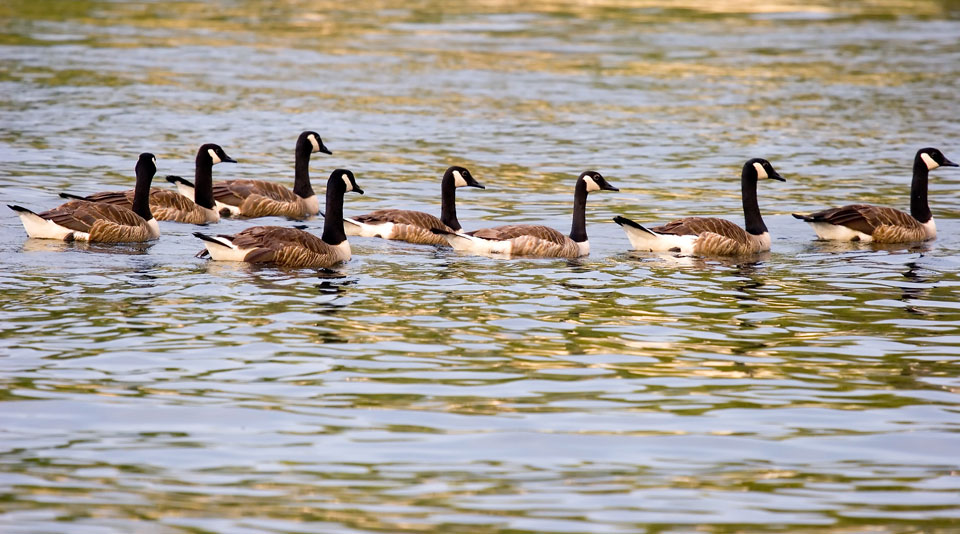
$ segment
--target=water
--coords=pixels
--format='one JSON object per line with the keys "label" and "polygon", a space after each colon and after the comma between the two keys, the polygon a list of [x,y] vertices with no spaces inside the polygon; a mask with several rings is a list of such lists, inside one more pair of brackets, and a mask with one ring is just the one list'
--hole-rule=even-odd
{"label": "water", "polygon": [[[131,186],[137,153],[155,152],[161,174],[190,175],[197,145],[216,141],[241,163],[215,167],[214,178],[266,178],[292,184],[292,148],[300,130],[318,130],[334,156],[315,155],[311,170],[318,190],[333,167],[351,168],[367,195],[346,197],[347,214],[400,205],[437,213],[440,175],[449,164],[465,164],[487,190],[460,190],[459,218],[468,229],[508,221],[540,221],[567,230],[575,177],[596,168],[622,192],[591,194],[587,212],[592,254],[583,260],[497,260],[357,237],[352,261],[328,273],[199,261],[193,226],[162,223],[163,239],[148,245],[92,246],[28,240],[12,211],[0,218],[0,399],[0,530],[11,533],[542,532],[944,532],[959,529],[960,253],[960,171],[932,172],[931,200],[941,237],[920,247],[822,244],[788,213],[861,200],[906,208],[913,153],[927,145],[959,160],[960,7],[954,2],[791,3],[687,2],[667,8],[644,2],[445,5],[431,2],[229,2],[32,2],[0,6],[0,200],[36,208],[53,207],[59,190],[81,193]],[[760,184],[760,204],[774,238],[770,254],[724,262],[633,253],[613,214],[655,223],[690,214],[720,215],[741,222],[737,173],[745,159],[767,157],[788,182]],[[236,232],[251,223],[226,220],[216,232]]]}

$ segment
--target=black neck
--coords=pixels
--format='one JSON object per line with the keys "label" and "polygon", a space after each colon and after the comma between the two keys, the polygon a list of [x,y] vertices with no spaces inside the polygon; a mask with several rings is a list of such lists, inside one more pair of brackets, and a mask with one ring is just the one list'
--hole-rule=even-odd
{"label": "black neck", "polygon": [[153,216],[149,206],[149,198],[152,179],[155,173],[155,169],[153,170],[142,169],[138,167],[136,170],[137,177],[132,208],[134,212],[145,220],[149,221]]}
{"label": "black neck", "polygon": [[302,198],[308,198],[315,195],[310,182],[309,173],[309,165],[310,159],[313,149],[312,143],[305,137],[299,140],[297,144],[295,156],[295,179],[293,191],[297,195]]}
{"label": "black neck", "polygon": [[911,188],[911,215],[921,223],[929,222],[932,216],[928,203],[928,176],[929,170],[926,164],[918,153],[915,159],[913,169],[913,176]]}
{"label": "black neck", "polygon": [[455,179],[452,173],[445,173],[441,184],[442,194],[441,220],[444,224],[456,231],[460,231],[462,228],[457,218],[455,197],[456,195],[456,186]]}
{"label": "black neck", "polygon": [[757,177],[753,168],[745,166],[742,172],[741,179],[741,185],[742,203],[745,220],[745,225],[747,232],[753,235],[760,235],[768,231],[763,220],[759,209],[757,197]]}
{"label": "black neck", "polygon": [[346,191],[346,186],[340,175],[332,176],[327,183],[326,192],[325,217],[322,240],[331,245],[338,245],[347,239],[346,238],[343,223],[343,198]]}
{"label": "black neck", "polygon": [[585,214],[586,202],[588,194],[586,182],[581,179],[576,183],[574,202],[572,225],[571,231],[569,236],[574,241],[579,243],[587,241],[587,237],[585,221]]}
{"label": "black neck", "polygon": [[209,209],[213,209],[215,205],[213,196],[212,179],[212,172],[213,162],[208,153],[204,151],[200,151],[197,156],[195,167],[194,198],[194,202],[199,206]]}

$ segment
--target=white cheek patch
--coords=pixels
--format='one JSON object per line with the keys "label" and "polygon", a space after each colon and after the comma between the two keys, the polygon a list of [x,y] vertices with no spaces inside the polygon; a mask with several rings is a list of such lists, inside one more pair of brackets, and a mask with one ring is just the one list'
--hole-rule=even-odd
{"label": "white cheek patch", "polygon": [[920,155],[921,158],[927,166],[928,170],[932,170],[938,168],[939,164],[935,161],[933,159],[928,153],[923,152]]}
{"label": "white cheek patch", "polygon": [[763,179],[767,179],[768,175],[764,168],[760,163],[754,161],[753,165],[756,171],[758,180]]}
{"label": "white cheek patch", "polygon": [[156,159],[154,156],[152,159],[154,166],[156,166]]}
{"label": "white cheek patch", "polygon": [[588,176],[583,177],[587,187],[586,189],[588,192],[597,191],[601,189],[594,180],[593,177],[588,175]]}
{"label": "white cheek patch", "polygon": [[320,146],[318,141],[314,135],[309,135],[308,138],[310,141],[313,147],[313,152],[317,152],[320,150]]}
{"label": "white cheek patch", "polygon": [[341,177],[344,182],[346,186],[346,191],[353,191],[353,187],[351,182],[347,174],[343,173]]}
{"label": "white cheek patch", "polygon": [[220,158],[213,149],[208,149],[208,153],[210,156],[213,164],[216,164],[221,162],[222,161]]}
{"label": "white cheek patch", "polygon": [[455,187],[463,187],[468,185],[466,181],[459,170],[453,170],[453,175],[455,179]]}

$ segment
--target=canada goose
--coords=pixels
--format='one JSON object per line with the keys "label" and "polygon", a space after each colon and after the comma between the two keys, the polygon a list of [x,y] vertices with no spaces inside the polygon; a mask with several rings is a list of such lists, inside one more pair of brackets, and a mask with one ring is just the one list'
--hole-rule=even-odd
{"label": "canada goose", "polygon": [[140,242],[157,238],[160,234],[158,223],[151,213],[148,199],[151,181],[156,172],[156,161],[153,154],[143,153],[139,157],[135,170],[137,178],[132,209],[85,200],[71,200],[51,210],[37,214],[30,210],[16,205],[7,205],[17,212],[29,237],[34,238],[111,243]]}
{"label": "canada goose", "polygon": [[217,182],[213,187],[213,195],[217,208],[223,216],[239,216],[251,218],[269,216],[281,216],[293,219],[302,219],[319,213],[319,199],[312,188],[309,177],[309,165],[311,154],[315,152],[332,153],[323,143],[318,134],[312,131],[304,131],[298,138],[295,153],[295,177],[293,190],[275,183],[261,180],[233,180]]}
{"label": "canada goose", "polygon": [[[195,178],[200,187],[194,188],[193,184],[177,176],[167,176],[167,180],[178,185],[179,192],[157,188],[151,188],[149,194],[149,202],[151,210],[157,220],[197,224],[202,224],[219,222],[220,216],[214,205],[212,189],[212,165],[222,162],[237,162],[228,156],[218,144],[202,144],[197,153],[195,167]],[[86,200],[101,203],[105,203],[132,209],[135,194],[134,190],[100,192],[85,196],[79,196],[66,193],[60,193],[61,198]],[[189,188],[184,188],[183,184],[187,184]]]}
{"label": "canada goose", "polygon": [[745,230],[733,223],[724,219],[709,217],[690,217],[674,220],[664,225],[648,229],[632,220],[619,216],[613,220],[623,228],[635,250],[663,252],[667,251],[698,255],[717,256],[745,255],[769,250],[771,241],[767,228],[762,219],[757,201],[757,181],[764,179],[784,180],[766,159],[754,158],[744,164],[741,174],[741,191],[743,210],[745,218]]}
{"label": "canada goose", "polygon": [[455,200],[456,188],[468,186],[484,189],[484,186],[475,180],[466,168],[459,166],[451,166],[444,173],[441,184],[441,215],[439,219],[432,215],[419,211],[395,209],[384,209],[345,219],[345,231],[348,236],[379,237],[390,240],[398,240],[421,244],[447,245],[447,240],[441,236],[432,233],[433,228],[450,232],[460,232],[462,228],[457,218]]}
{"label": "canada goose", "polygon": [[466,233],[455,233],[442,230],[433,230],[433,232],[443,236],[455,250],[472,253],[485,254],[498,254],[518,256],[574,258],[589,255],[589,246],[585,223],[585,209],[588,192],[601,190],[620,191],[611,185],[596,171],[585,171],[578,178],[575,188],[572,228],[569,237],[550,227],[538,225],[516,224],[478,230]]}
{"label": "canada goose", "polygon": [[346,191],[354,191],[363,195],[362,190],[356,183],[353,173],[349,170],[337,169],[331,175],[327,183],[326,194],[326,212],[328,216],[325,220],[321,239],[301,229],[276,226],[259,226],[248,228],[234,235],[211,236],[197,232],[193,234],[204,241],[206,250],[199,253],[199,258],[209,253],[212,260],[256,263],[272,263],[282,266],[298,268],[323,268],[350,259],[351,251],[344,232],[343,219],[343,198]]}
{"label": "canada goose", "polygon": [[885,243],[897,243],[932,240],[936,237],[936,226],[928,204],[928,172],[942,166],[959,166],[949,160],[936,148],[929,147],[918,150],[914,160],[911,190],[911,203],[910,214],[893,208],[863,204],[854,204],[807,214],[794,213],[794,217],[808,222],[820,239],[829,240],[858,241]]}

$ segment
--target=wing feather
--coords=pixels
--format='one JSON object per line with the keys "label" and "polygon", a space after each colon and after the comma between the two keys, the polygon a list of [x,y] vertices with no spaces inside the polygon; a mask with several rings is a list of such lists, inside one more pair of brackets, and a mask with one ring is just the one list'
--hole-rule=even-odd
{"label": "wing feather", "polygon": [[529,225],[520,224],[516,225],[507,225],[473,231],[467,234],[484,239],[500,241],[509,240],[521,237],[528,236],[533,237],[559,245],[564,245],[568,240],[572,242],[569,237],[554,229],[546,226],[538,225]]}
{"label": "wing feather", "polygon": [[294,228],[271,226],[258,226],[246,229],[232,237],[232,244],[241,249],[250,250],[243,261],[254,263],[271,263],[291,267],[326,267],[349,258],[343,256],[343,250],[327,243],[310,233]]}
{"label": "wing feather", "polygon": [[295,202],[299,197],[290,189],[284,186],[270,182],[259,180],[230,180],[215,183],[213,187],[214,199],[222,203],[236,206],[240,206],[246,198],[255,195],[281,202]]}
{"label": "wing feather", "polygon": [[663,234],[680,235],[702,235],[708,233],[715,234],[720,237],[732,240],[745,245],[750,241],[749,234],[739,226],[734,223],[724,219],[709,217],[689,217],[672,221],[661,226],[651,228],[652,231]]}
{"label": "wing feather", "polygon": [[253,194],[245,198],[245,199],[240,205],[240,215],[247,217],[280,216],[296,219],[300,219],[307,215],[307,210],[302,200],[298,197],[292,201],[282,201],[258,194]]}
{"label": "wing feather", "polygon": [[[84,199],[93,202],[105,203],[124,207],[128,209],[132,209],[134,193],[134,190],[130,190],[110,191],[100,192],[85,196]],[[155,191],[159,191],[159,189],[151,188],[151,194]]]}
{"label": "wing feather", "polygon": [[524,256],[547,257],[562,257],[573,258],[581,256],[578,244],[568,237],[563,235],[565,241],[559,243],[551,239],[544,239],[536,235],[527,234],[511,238],[511,255]]}
{"label": "wing feather", "polygon": [[76,231],[90,234],[90,241],[105,242],[119,242],[144,241],[150,238],[150,231],[146,222],[138,215],[128,209],[110,204],[94,202],[83,200],[73,200],[38,215],[43,218],[51,221],[60,226]]}
{"label": "wing feather", "polygon": [[[174,191],[151,187],[149,199],[150,209],[155,219],[159,221],[170,221],[199,224],[208,223],[206,213],[190,199]],[[133,206],[134,190],[127,190],[100,192],[89,195],[83,199],[93,202],[104,203],[125,208],[131,211]]]}
{"label": "wing feather", "polygon": [[365,224],[381,224],[388,223],[412,225],[427,229],[435,229],[449,231],[454,231],[442,222],[439,218],[424,212],[411,210],[389,209],[382,209],[351,218]]}
{"label": "wing feather", "polygon": [[820,211],[803,217],[806,222],[823,223],[844,227],[871,236],[875,242],[884,242],[891,243],[924,240],[930,238],[925,227],[910,214],[893,208],[864,204],[853,204]]}

